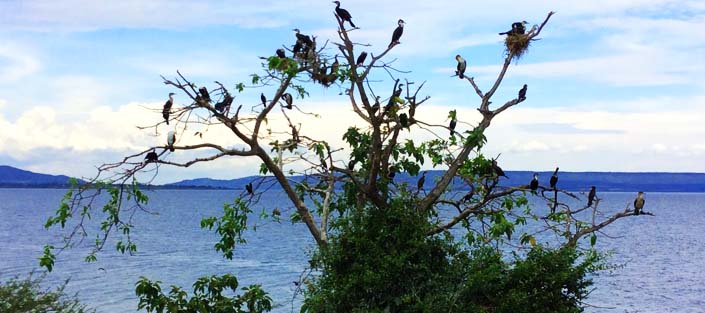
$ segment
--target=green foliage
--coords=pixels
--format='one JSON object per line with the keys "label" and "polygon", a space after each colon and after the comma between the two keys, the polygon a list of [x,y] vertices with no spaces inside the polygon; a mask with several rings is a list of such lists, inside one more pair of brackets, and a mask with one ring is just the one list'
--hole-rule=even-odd
{"label": "green foliage", "polygon": [[219,276],[200,277],[193,285],[193,296],[189,298],[187,292],[176,286],[172,286],[168,295],[163,293],[159,281],[153,282],[142,276],[136,284],[135,292],[139,298],[138,309],[144,309],[149,312],[211,312],[234,313],[256,313],[272,311],[272,299],[262,290],[260,285],[252,285],[242,288],[243,294],[229,296],[237,291],[238,283],[237,278],[229,274]]}
{"label": "green foliage", "polygon": [[201,220],[201,228],[213,229],[213,226],[220,237],[220,241],[214,245],[216,251],[221,251],[226,259],[232,259],[234,250],[236,244],[244,244],[246,241],[243,236],[243,232],[247,229],[247,214],[252,212],[246,203],[241,198],[237,198],[233,204],[224,204],[223,210],[223,214],[220,218],[214,217],[205,218]]}
{"label": "green foliage", "polygon": [[79,302],[75,295],[70,296],[65,293],[64,289],[68,281],[65,282],[54,290],[43,289],[40,284],[44,276],[37,278],[33,278],[31,274],[23,280],[16,277],[4,282],[0,283],[0,312],[8,313],[21,312],[42,312],[71,313],[94,312],[94,310],[88,308]]}

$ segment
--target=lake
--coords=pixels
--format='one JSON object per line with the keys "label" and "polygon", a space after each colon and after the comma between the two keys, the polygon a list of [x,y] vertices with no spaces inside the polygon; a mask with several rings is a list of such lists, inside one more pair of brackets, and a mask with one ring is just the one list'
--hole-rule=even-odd
{"label": "lake", "polygon": [[[109,245],[93,264],[82,262],[88,250],[80,247],[59,254],[54,270],[44,279],[47,286],[57,284],[70,277],[67,292],[79,292],[79,298],[99,312],[134,312],[138,306],[133,286],[140,276],[162,281],[164,290],[173,283],[191,291],[191,284],[200,276],[229,273],[236,274],[241,286],[258,283],[271,295],[276,305],[274,312],[297,312],[302,297],[294,297],[297,288],[294,284],[308,265],[307,253],[314,245],[304,224],[259,222],[256,231],[249,231],[245,236],[249,244],[237,247],[233,260],[227,260],[212,248],[218,240],[216,233],[199,228],[202,217],[220,216],[223,203],[231,201],[239,191],[225,190],[160,190],[150,193],[149,208],[159,214],[140,214],[136,219],[133,235],[139,250],[134,256],[120,255]],[[601,235],[597,245],[601,251],[612,250],[611,264],[624,265],[595,277],[595,288],[587,301],[587,312],[705,312],[705,193],[646,193],[646,210],[657,216],[622,219],[607,227],[606,232],[611,238]],[[59,231],[46,231],[43,227],[47,217],[55,211],[64,191],[53,189],[0,189],[0,281],[17,275],[24,276],[37,267],[43,244],[59,242]],[[634,199],[634,193],[599,193],[602,208],[612,212],[621,210]],[[284,217],[293,211],[282,193],[271,192],[262,201],[255,213],[259,213],[262,207],[280,209]],[[257,222],[256,214],[250,220]]]}

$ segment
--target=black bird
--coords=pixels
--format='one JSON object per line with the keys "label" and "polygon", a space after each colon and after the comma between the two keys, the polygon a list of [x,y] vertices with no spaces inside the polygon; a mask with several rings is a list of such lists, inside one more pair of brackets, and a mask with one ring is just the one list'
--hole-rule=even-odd
{"label": "black bird", "polygon": [[337,75],[337,72],[339,68],[339,62],[337,58],[337,54],[336,56],[335,54],[334,61],[331,65],[331,75]]}
{"label": "black bird", "polygon": [[396,174],[396,167],[394,166],[390,166],[388,169],[387,178],[391,180],[393,180]]}
{"label": "black bird", "polygon": [[532,193],[536,194],[536,190],[538,189],[539,184],[538,177],[538,173],[535,173],[534,172],[532,181],[530,183],[530,188],[532,192]]}
{"label": "black bird", "polygon": [[253,188],[252,183],[247,183],[245,187],[248,194],[252,195],[253,193]]}
{"label": "black bird", "polygon": [[367,52],[363,51],[358,57],[356,61],[356,65],[359,66],[363,65],[365,60],[367,56]]}
{"label": "black bird", "polygon": [[211,99],[208,91],[206,87],[202,87],[198,89],[202,100],[206,101],[208,104],[211,100]]}
{"label": "black bird", "polygon": [[555,190],[558,179],[558,175],[557,174],[559,170],[559,168],[557,167],[554,172],[550,179],[550,187]]}
{"label": "black bird", "polygon": [[301,41],[302,44],[308,47],[312,47],[313,46],[313,42],[310,36],[301,34],[299,29],[293,29],[296,33],[295,35],[298,41]]}
{"label": "black bird", "polygon": [[375,113],[380,109],[380,104],[379,99],[380,101],[380,96],[376,96],[376,100],[372,107],[371,107],[374,114]]}
{"label": "black bird", "polygon": [[277,57],[282,58],[282,59],[286,58],[285,51],[284,49],[280,48],[276,50],[276,53]]}
{"label": "black bird", "polygon": [[518,95],[518,101],[521,102],[525,100],[526,98],[527,86],[525,83],[522,88],[519,90]]}
{"label": "black bird", "polygon": [[592,186],[590,191],[588,195],[588,201],[587,206],[590,207],[591,207],[595,198],[596,194],[596,187],[594,186]]}
{"label": "black bird", "polygon": [[168,149],[172,152],[176,151],[175,150],[174,146],[175,140],[175,132],[173,131],[169,131],[167,135],[167,143]]}
{"label": "black bird", "polygon": [[295,57],[296,57],[299,52],[301,52],[301,51],[303,47],[303,43],[299,40],[298,39],[293,47],[292,51]]}
{"label": "black bird", "polygon": [[335,11],[338,16],[345,22],[345,21],[349,22],[352,27],[355,28],[357,27],[354,24],[351,20],[351,16],[349,12],[347,10],[340,8],[340,2],[338,1],[333,1],[336,5]]}
{"label": "black bird", "polygon": [[385,114],[390,111],[394,104],[396,100],[396,98],[400,97],[402,93],[402,88],[403,84],[399,84],[397,90],[395,90],[393,94],[389,99],[389,101],[387,105],[385,106],[384,111]]}
{"label": "black bird", "polygon": [[266,108],[266,104],[267,100],[264,94],[262,92],[260,98],[260,99],[264,107],[265,106]]}
{"label": "black bird", "polygon": [[158,156],[154,149],[145,155],[145,164],[155,162],[159,161],[158,160]]}
{"label": "black bird", "polygon": [[451,119],[449,126],[450,131],[450,135],[453,136],[455,132],[454,131],[455,128],[457,124],[457,120],[453,118],[454,119]]}
{"label": "black bird", "polygon": [[169,124],[169,117],[171,109],[173,105],[173,96],[176,94],[172,93],[169,93],[169,100],[166,101],[163,107],[162,115],[168,126]]}
{"label": "black bird", "polygon": [[460,79],[464,79],[464,75],[466,68],[467,64],[466,60],[461,57],[460,55],[456,55],[455,58],[457,61],[458,62],[457,67],[456,74]]}
{"label": "black bird", "polygon": [[398,19],[398,27],[394,30],[393,34],[392,39],[388,47],[389,48],[391,48],[394,44],[398,44],[401,37],[403,33],[403,28],[405,23],[402,19]]}
{"label": "black bird", "polygon": [[523,22],[516,22],[512,24],[512,28],[510,31],[504,32],[499,33],[499,35],[521,35],[525,34],[526,28],[525,30],[525,25],[529,23],[525,21],[521,21]]}
{"label": "black bird", "polygon": [[508,177],[502,169],[502,168],[498,166],[497,161],[494,159],[493,159],[491,164],[493,172],[497,177],[504,176],[502,177],[508,178]]}
{"label": "black bird", "polygon": [[645,194],[641,191],[639,191],[637,197],[634,201],[635,215],[640,215],[643,208],[645,204],[645,199],[643,198],[643,194]]}
{"label": "black bird", "polygon": [[407,128],[409,127],[407,114],[405,113],[403,113],[399,115],[399,121],[401,125],[403,128]]}
{"label": "black bird", "polygon": [[288,93],[284,93],[282,96],[287,105],[285,107],[290,110],[291,110],[293,106],[293,99],[292,95]]}
{"label": "black bird", "polygon": [[224,99],[220,102],[216,103],[214,107],[217,112],[223,113],[224,111],[228,111],[234,99],[228,92],[225,92]]}
{"label": "black bird", "polygon": [[347,167],[347,169],[351,171],[354,170],[354,166],[356,165],[357,161],[353,159],[351,159],[348,164]]}
{"label": "black bird", "polygon": [[417,184],[417,190],[422,190],[424,186],[426,174],[425,170],[422,174],[422,176],[418,179]]}

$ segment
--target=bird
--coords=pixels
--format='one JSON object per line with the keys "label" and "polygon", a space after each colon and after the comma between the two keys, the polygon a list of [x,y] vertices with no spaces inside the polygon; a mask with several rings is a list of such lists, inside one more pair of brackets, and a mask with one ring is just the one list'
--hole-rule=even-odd
{"label": "bird", "polygon": [[248,194],[252,195],[253,193],[253,188],[252,183],[247,183],[245,187]]}
{"label": "bird", "polygon": [[421,174],[423,175],[418,179],[417,184],[417,190],[422,190],[424,186],[426,176],[426,172],[425,171]]}
{"label": "bird", "polygon": [[222,113],[225,111],[229,110],[230,107],[234,99],[228,92],[225,92],[225,94],[222,101],[217,103],[216,103],[214,107],[216,111]]}
{"label": "bird", "polygon": [[640,215],[645,203],[645,199],[643,197],[644,192],[640,191],[639,191],[637,195],[637,197],[634,201],[635,216],[636,215]]}
{"label": "bird", "polygon": [[338,16],[340,17],[343,22],[347,21],[353,28],[357,28],[351,20],[351,15],[347,10],[340,8],[340,2],[338,1],[333,1],[336,5],[335,11]]}
{"label": "bird", "polygon": [[313,46],[313,42],[310,36],[302,34],[301,34],[299,29],[297,28],[292,30],[296,32],[295,36],[299,42],[300,40],[302,44],[309,47]]}
{"label": "bird", "polygon": [[392,39],[388,47],[389,48],[391,48],[394,44],[398,44],[401,37],[403,33],[403,30],[405,22],[401,19],[399,19],[398,22],[398,26],[394,31],[392,37]]}
{"label": "bird", "polygon": [[264,94],[262,93],[261,92],[260,99],[261,101],[263,106],[267,106],[266,105],[267,100]]}
{"label": "bird", "polygon": [[454,130],[457,124],[457,120],[454,118],[452,119],[451,120],[449,124],[450,134],[452,136],[455,134]]}
{"label": "bird", "polygon": [[354,170],[355,164],[356,166],[357,161],[353,159],[352,159],[348,162],[347,169],[351,171]]}
{"label": "bird", "polygon": [[365,60],[367,56],[367,52],[363,51],[358,57],[356,61],[356,65],[359,66],[363,65]]}
{"label": "bird", "polygon": [[389,101],[387,105],[385,106],[384,111],[385,114],[391,110],[396,100],[394,99],[400,97],[402,93],[402,86],[404,86],[404,84],[399,84],[397,89],[395,90],[393,94],[389,99]]}
{"label": "bird", "polygon": [[550,187],[555,190],[558,179],[558,174],[559,168],[557,167],[554,172],[550,179]]}
{"label": "bird", "polygon": [[508,178],[508,177],[502,169],[502,168],[498,166],[497,162],[494,158],[491,163],[492,168],[493,172],[496,176],[497,177],[504,176],[502,177]]}
{"label": "bird", "polygon": [[282,96],[287,105],[285,106],[286,108],[291,110],[292,109],[293,99],[292,95],[289,93],[284,93]]}
{"label": "bird", "polygon": [[282,58],[282,59],[286,58],[285,51],[284,49],[280,48],[276,50],[276,53],[277,57]]}
{"label": "bird", "polygon": [[591,186],[591,189],[588,195],[588,201],[587,206],[590,207],[591,207],[595,198],[596,194],[596,188],[595,186]]}
{"label": "bird", "polygon": [[466,202],[471,200],[474,195],[474,189],[471,189],[466,195],[465,194],[461,200],[462,202]]}
{"label": "bird", "polygon": [[171,152],[174,152],[175,150],[173,145],[174,145],[176,139],[175,136],[176,135],[175,131],[169,131],[167,135],[167,145],[168,147]]}
{"label": "bird", "polygon": [[391,180],[393,180],[396,174],[396,167],[394,166],[390,166],[388,169],[387,178]]}
{"label": "bird", "polygon": [[499,35],[521,35],[525,34],[525,25],[529,23],[525,21],[521,21],[523,22],[516,22],[512,24],[512,28],[510,31],[504,32],[499,33]]}
{"label": "bird", "polygon": [[162,115],[168,126],[169,124],[169,117],[171,109],[171,108],[173,105],[173,96],[176,94],[172,93],[169,93],[168,96],[169,96],[169,100],[166,101],[163,107],[163,110]]}
{"label": "bird", "polygon": [[465,59],[463,59],[459,54],[455,56],[455,58],[458,62],[457,67],[456,74],[460,79],[464,79],[464,74],[466,69],[467,63]]}
{"label": "bird", "polygon": [[336,56],[335,54],[334,61],[331,65],[331,72],[332,76],[334,73],[336,76],[339,68],[339,62],[337,58],[337,54]]}
{"label": "bird", "polygon": [[406,113],[403,113],[399,115],[399,121],[400,123],[403,128],[408,128],[409,126],[408,121],[408,117]]}
{"label": "bird", "polygon": [[525,83],[522,88],[519,90],[518,95],[518,101],[521,102],[525,100],[526,98],[527,86]]}
{"label": "bird", "polygon": [[533,176],[533,178],[529,185],[532,192],[532,193],[536,194],[536,190],[538,189],[539,184],[538,177],[538,173],[534,173]]}
{"label": "bird", "polygon": [[158,161],[158,156],[154,149],[153,149],[148,153],[147,153],[144,160],[145,164],[146,164]]}
{"label": "bird", "polygon": [[199,93],[201,97],[201,99],[209,103],[211,100],[209,93],[206,87],[202,87],[200,88],[199,89]]}
{"label": "bird", "polygon": [[379,101],[381,97],[380,96],[376,96],[376,100],[375,102],[371,108],[373,112],[373,113],[377,114],[376,113],[380,108],[380,103]]}

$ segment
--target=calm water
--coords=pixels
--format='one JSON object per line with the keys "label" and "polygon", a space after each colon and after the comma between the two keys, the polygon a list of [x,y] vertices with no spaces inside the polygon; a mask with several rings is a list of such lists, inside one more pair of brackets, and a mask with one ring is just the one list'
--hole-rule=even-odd
{"label": "calm water", "polygon": [[[150,206],[158,215],[141,214],[136,220],[134,234],[138,247],[137,256],[122,256],[107,248],[94,263],[83,263],[86,250],[77,248],[59,255],[53,272],[48,275],[45,283],[50,286],[71,276],[67,291],[79,293],[79,297],[100,312],[135,312],[137,302],[134,292],[134,283],[142,276],[163,282],[163,287],[173,284],[180,285],[188,290],[195,279],[203,275],[235,273],[242,286],[260,282],[277,304],[276,312],[298,312],[299,298],[293,299],[296,288],[294,284],[308,264],[306,252],[314,245],[304,226],[300,224],[266,222],[257,226],[257,231],[247,233],[248,244],[237,248],[234,260],[226,260],[211,247],[218,239],[214,233],[200,228],[201,218],[220,214],[222,204],[235,198],[235,191],[161,191],[151,194]],[[658,216],[623,219],[611,225],[606,232],[612,239],[603,236],[598,242],[599,249],[615,251],[610,261],[624,266],[596,277],[596,288],[586,303],[594,306],[587,312],[705,312],[705,194],[647,193],[647,209]],[[44,244],[58,241],[58,233],[43,230],[45,219],[56,209],[63,190],[0,189],[0,281],[16,275],[22,276],[39,266],[37,259]],[[621,210],[633,199],[633,194],[617,193],[601,193],[601,206],[612,211]],[[291,212],[282,195],[274,194],[263,199],[262,205],[270,209],[278,207],[286,217]]]}

